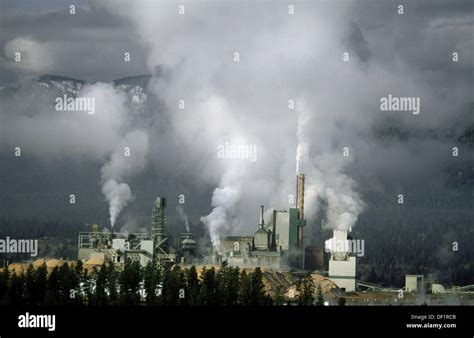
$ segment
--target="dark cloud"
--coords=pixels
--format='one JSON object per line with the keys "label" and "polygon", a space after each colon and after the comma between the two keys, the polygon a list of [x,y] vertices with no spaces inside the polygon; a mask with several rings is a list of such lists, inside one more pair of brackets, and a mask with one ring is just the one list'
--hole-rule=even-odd
{"label": "dark cloud", "polygon": [[[0,29],[0,83],[11,82],[29,74],[21,67],[17,67],[6,53],[5,48],[9,42],[19,39],[28,39],[34,41],[38,47],[47,50],[49,59],[54,65],[54,69],[43,69],[43,73],[49,72],[90,81],[108,81],[121,77],[145,73],[145,61],[146,47],[141,44],[133,33],[133,29],[127,21],[112,15],[103,10],[91,7],[86,4],[82,7],[77,3],[76,15],[69,15],[67,6],[57,2],[47,2],[45,6],[52,12],[35,13],[34,7],[25,6],[23,11],[7,11],[1,15]],[[131,62],[124,63],[124,52],[131,52]],[[7,9],[9,4],[3,4]],[[41,75],[40,68],[37,73]]]}

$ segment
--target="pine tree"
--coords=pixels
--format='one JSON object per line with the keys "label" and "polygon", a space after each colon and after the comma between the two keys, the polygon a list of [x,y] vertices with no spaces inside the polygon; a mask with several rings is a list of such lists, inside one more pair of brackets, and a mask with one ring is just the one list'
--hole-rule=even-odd
{"label": "pine tree", "polygon": [[318,284],[317,291],[316,305],[321,306],[325,305],[324,304],[324,299],[322,293],[322,289],[321,284]]}
{"label": "pine tree", "polygon": [[5,267],[3,271],[0,274],[0,305],[4,305],[6,299],[5,299],[7,291],[9,286],[10,280],[10,273],[7,267]]}
{"label": "pine tree", "polygon": [[22,303],[24,292],[24,279],[23,274],[18,274],[14,272],[11,277],[9,286],[6,293],[6,305],[10,305],[15,306]]}
{"label": "pine tree", "polygon": [[146,294],[146,305],[157,305],[157,297],[156,290],[160,281],[159,278],[159,271],[151,259],[147,264],[144,269],[143,275],[144,279],[144,287]]}
{"label": "pine tree", "polygon": [[305,306],[309,306],[314,304],[314,296],[315,288],[314,283],[310,274],[308,274],[304,279],[300,285],[299,291],[298,304],[299,305]]}
{"label": "pine tree", "polygon": [[216,272],[215,279],[215,285],[216,289],[215,296],[215,303],[219,305],[226,305],[227,303],[227,282],[226,265],[222,264],[220,270],[219,268]]}
{"label": "pine tree", "polygon": [[120,294],[120,304],[125,305],[138,305],[140,302],[140,294],[139,294],[141,278],[141,269],[139,263],[140,262],[127,260],[124,265],[124,268],[121,272],[119,276]]}
{"label": "pine tree", "polygon": [[247,306],[251,305],[252,289],[252,287],[250,277],[246,272],[244,269],[241,274],[240,281],[240,304],[246,306]]}
{"label": "pine tree", "polygon": [[179,266],[175,266],[174,270],[177,277],[178,293],[178,305],[188,305],[189,303],[188,294],[189,296],[189,290],[187,286],[185,273]]}
{"label": "pine tree", "polygon": [[274,293],[273,301],[274,305],[279,306],[280,306],[284,305],[285,301],[284,292],[285,294],[285,287],[281,285],[278,285]]}
{"label": "pine tree", "polygon": [[83,270],[81,277],[82,289],[84,295],[83,302],[88,305],[93,305],[93,290],[94,280],[92,276],[92,275],[87,268]]}
{"label": "pine tree", "polygon": [[240,274],[240,269],[237,267],[233,268],[229,268],[227,271],[228,276],[227,281],[228,281],[227,294],[227,299],[228,301],[226,305],[237,305],[238,303],[239,296]]}
{"label": "pine tree", "polygon": [[71,268],[69,273],[70,285],[71,290],[69,295],[71,304],[76,305],[83,305],[83,292],[81,282],[83,266],[81,261],[79,260],[75,266]]}
{"label": "pine tree", "polygon": [[105,264],[103,264],[99,270],[97,274],[96,282],[95,286],[94,295],[94,304],[96,305],[103,306],[108,304],[108,296],[106,291],[107,285],[107,270],[108,270]]}
{"label": "pine tree", "polygon": [[36,305],[35,292],[35,270],[32,264],[30,264],[27,270],[25,277],[25,289],[24,300],[24,304],[29,305]]}
{"label": "pine tree", "polygon": [[162,293],[160,301],[161,305],[177,305],[178,303],[179,292],[178,277],[178,271],[180,270],[174,269],[170,269],[170,267],[165,267],[163,272]]}
{"label": "pine tree", "polygon": [[260,267],[256,267],[250,277],[251,291],[250,301],[250,305],[255,306],[268,305],[268,300],[264,290],[263,276]]}
{"label": "pine tree", "polygon": [[199,305],[206,305],[207,303],[206,297],[207,291],[206,287],[204,284],[204,277],[206,274],[207,270],[206,266],[203,266],[201,272],[199,276],[200,284],[200,292],[198,296],[198,301]]}
{"label": "pine tree", "polygon": [[46,293],[48,276],[47,267],[45,263],[44,262],[41,266],[36,269],[34,276],[34,288],[33,293],[34,303],[36,304],[43,305]]}
{"label": "pine tree", "polygon": [[58,268],[59,267],[55,266],[49,275],[47,282],[47,288],[45,296],[45,304],[48,305],[60,305],[58,290],[60,289],[59,276],[58,272]]}
{"label": "pine tree", "polygon": [[199,302],[199,294],[200,290],[199,279],[197,273],[196,268],[193,264],[189,270],[187,270],[187,274],[186,278],[187,282],[187,286],[189,295],[189,305],[200,305]]}
{"label": "pine tree", "polygon": [[201,293],[202,305],[217,305],[216,296],[217,291],[216,280],[216,272],[214,267],[212,267],[208,270],[203,270],[202,282]]}
{"label": "pine tree", "polygon": [[114,262],[110,262],[107,267],[107,289],[109,296],[109,305],[117,305],[118,303],[117,281],[118,277],[118,273],[116,269]]}
{"label": "pine tree", "polygon": [[60,287],[59,291],[60,297],[60,305],[72,305],[75,303],[75,299],[71,295],[76,293],[76,289],[74,271],[66,262],[59,269],[59,279]]}

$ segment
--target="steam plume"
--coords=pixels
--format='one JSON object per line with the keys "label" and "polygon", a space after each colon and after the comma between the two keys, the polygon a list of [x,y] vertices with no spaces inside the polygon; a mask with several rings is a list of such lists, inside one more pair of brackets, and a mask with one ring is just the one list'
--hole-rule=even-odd
{"label": "steam plume", "polygon": [[135,130],[126,134],[121,144],[112,155],[111,159],[101,168],[102,180],[102,191],[106,199],[109,203],[109,208],[111,227],[113,228],[120,213],[127,205],[132,198],[132,193],[130,187],[123,180],[137,174],[144,169],[146,162],[146,156],[148,152],[148,134],[142,130]]}
{"label": "steam plume", "polygon": [[188,232],[190,232],[189,221],[188,216],[185,212],[183,207],[180,205],[176,207],[177,212],[181,219],[185,222],[186,230]]}
{"label": "steam plume", "polygon": [[214,190],[211,203],[213,207],[212,211],[209,215],[201,217],[201,221],[208,227],[212,243],[215,249],[219,249],[220,245],[220,237],[224,234],[231,232],[232,227],[236,225],[236,208],[240,198],[241,198],[241,188],[238,180],[233,173],[230,172],[224,176],[221,183],[221,187],[219,187]]}

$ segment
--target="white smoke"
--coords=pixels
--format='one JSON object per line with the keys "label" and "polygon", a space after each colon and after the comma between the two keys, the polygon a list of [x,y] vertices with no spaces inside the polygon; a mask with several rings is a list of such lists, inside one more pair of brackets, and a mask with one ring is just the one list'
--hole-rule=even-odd
{"label": "white smoke", "polygon": [[[172,160],[185,161],[191,170],[183,171],[184,175],[195,175],[197,181],[216,186],[211,200],[212,212],[200,219],[208,226],[214,246],[218,247],[220,237],[226,234],[253,231],[258,211],[253,214],[247,211],[261,204],[277,209],[288,209],[288,195],[294,192],[294,153],[297,148],[296,171],[306,175],[306,215],[310,221],[320,209],[320,201],[327,201],[327,221],[334,228],[352,226],[360,213],[362,203],[350,178],[344,175],[349,160],[341,160],[340,139],[342,135],[353,140],[357,132],[369,127],[372,116],[367,113],[368,102],[378,95],[379,88],[360,86],[360,83],[375,83],[380,73],[368,71],[355,61],[345,66],[334,55],[342,55],[342,41],[346,31],[347,13],[352,6],[341,3],[334,6],[300,4],[297,16],[293,18],[278,6],[251,5],[252,10],[245,4],[232,2],[219,4],[199,3],[186,5],[186,14],[177,18],[175,3],[156,4],[146,1],[124,2],[118,7],[114,1],[100,1],[99,5],[131,21],[136,28],[135,32],[149,49],[148,64],[151,72],[161,71],[152,80],[150,89],[165,102],[170,123],[168,138],[181,145],[179,156],[169,155]],[[250,141],[258,146],[258,161],[251,165],[235,160],[219,160],[216,156],[216,146],[239,139]],[[289,98],[294,98],[299,109],[298,116],[287,105]],[[185,99],[186,109],[177,109],[179,99]],[[341,97],[341,88],[352,94],[350,99]],[[262,15],[269,19],[264,25],[260,24]],[[238,63],[233,58],[237,51],[241,57]],[[321,159],[334,163],[319,163]]]}
{"label": "white smoke", "polygon": [[326,228],[341,230],[350,230],[356,223],[360,214],[364,209],[365,204],[357,190],[358,188],[357,182],[344,173],[349,162],[343,160],[341,155],[329,154],[325,154],[315,157],[312,165],[308,171],[308,175],[312,178],[305,181],[308,182],[305,197],[308,213],[305,213],[309,219],[313,219],[315,212],[320,211],[320,201],[324,201],[326,206],[325,211],[325,220],[324,224]]}
{"label": "white smoke", "polygon": [[356,223],[360,214],[364,208],[364,204],[356,190],[356,185],[355,181],[342,174],[334,176],[334,185],[326,189],[326,197],[328,205],[326,213],[327,223],[332,229],[343,230],[350,230]]}
{"label": "white smoke", "polygon": [[142,130],[135,130],[126,134],[120,145],[112,155],[110,161],[105,164],[101,169],[102,179],[102,191],[106,199],[109,203],[109,208],[111,227],[113,228],[120,213],[127,205],[133,196],[130,188],[127,184],[123,182],[126,178],[130,178],[143,170],[146,164],[146,158],[148,151],[148,134]]}
{"label": "white smoke", "polygon": [[310,114],[308,110],[307,110],[303,101],[298,101],[297,112],[297,133],[296,131],[297,139],[296,164],[296,175],[304,172],[303,164],[307,162],[309,158],[309,149],[308,145],[309,137],[307,134],[307,125],[310,120]]}
{"label": "white smoke", "polygon": [[315,157],[313,163],[308,163],[310,150],[308,146],[311,142],[311,136],[308,131],[310,123],[315,122],[302,99],[297,109],[298,116],[297,125],[297,139],[298,143],[297,152],[297,174],[302,172],[306,173],[305,188],[305,201],[307,213],[306,218],[311,220],[320,209],[319,201],[325,201],[327,205],[326,212],[326,224],[330,229],[348,230],[352,228],[356,223],[360,214],[363,210],[364,204],[360,196],[357,192],[357,186],[356,182],[345,174],[344,172],[349,161],[344,161],[342,151],[337,154],[335,149],[331,148],[327,149],[318,148],[318,144],[313,144],[322,154]]}
{"label": "white smoke", "polygon": [[189,232],[190,232],[189,221],[188,216],[185,212],[183,206],[179,205],[176,208],[177,212],[180,217],[185,223],[186,231]]}
{"label": "white smoke", "polygon": [[118,183],[114,179],[109,179],[103,183],[102,190],[103,194],[109,202],[110,223],[112,228],[114,227],[117,218],[120,213],[127,204],[132,197],[131,188],[125,183]]}
{"label": "white smoke", "polygon": [[237,212],[237,206],[242,194],[239,173],[232,170],[226,173],[222,179],[220,186],[214,190],[211,203],[213,210],[209,215],[201,217],[201,221],[208,227],[213,246],[217,251],[220,247],[220,239],[222,235],[230,233],[233,227],[238,226]]}

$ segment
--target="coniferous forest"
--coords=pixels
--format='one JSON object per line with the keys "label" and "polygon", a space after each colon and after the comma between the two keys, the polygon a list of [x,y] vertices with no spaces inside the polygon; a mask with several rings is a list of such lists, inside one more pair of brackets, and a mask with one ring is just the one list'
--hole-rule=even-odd
{"label": "coniferous forest", "polygon": [[[81,263],[60,265],[48,270],[46,263],[36,269],[31,264],[24,273],[16,273],[5,269],[0,274],[0,305],[67,306],[89,305],[94,306],[116,305],[133,306],[143,305],[192,306],[206,305],[213,306],[221,305],[228,306],[258,306],[281,305],[287,302],[281,290],[270,294],[266,292],[263,280],[262,270],[258,267],[250,272],[223,264],[219,269],[212,267],[202,268],[199,274],[195,266],[184,269],[178,266],[165,266],[158,268],[150,261],[143,269],[138,262],[128,260],[120,270],[112,263],[103,265],[99,268],[86,269]],[[323,305],[323,297],[320,289],[316,289],[311,278],[307,276],[298,283],[298,295],[292,302],[298,305]]]}

